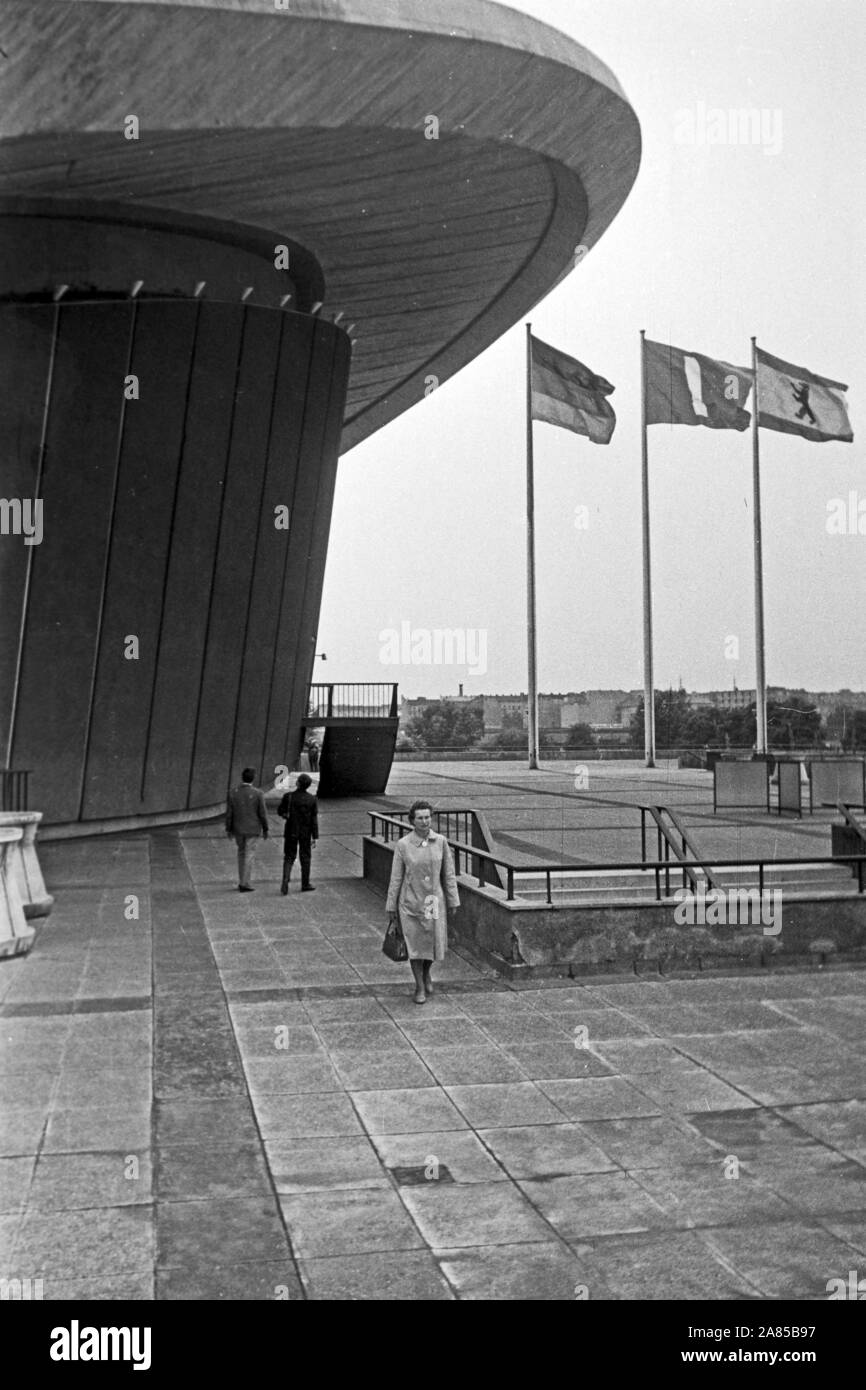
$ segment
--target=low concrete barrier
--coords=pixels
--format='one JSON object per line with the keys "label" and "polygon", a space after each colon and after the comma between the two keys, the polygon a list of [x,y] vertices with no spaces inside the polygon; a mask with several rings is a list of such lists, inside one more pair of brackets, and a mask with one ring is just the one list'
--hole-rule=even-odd
{"label": "low concrete barrier", "polygon": [[53,905],[53,897],[47,892],[36,849],[36,833],[42,818],[42,812],[12,811],[0,813],[0,828],[19,828],[22,833],[17,842],[10,843],[8,850],[8,873],[15,882],[26,918],[48,916]]}
{"label": "low concrete barrier", "polygon": [[[449,940],[510,978],[567,974],[575,978],[602,973],[633,974],[811,964],[822,965],[829,960],[864,960],[866,956],[866,894],[785,894],[783,923],[779,935],[766,935],[760,924],[714,925],[679,925],[675,917],[676,902],[626,900],[613,904],[548,904],[504,900],[501,892],[481,888],[462,875],[458,879],[461,907],[448,913]],[[363,840],[364,878],[385,890],[390,876],[393,846],[367,836]]]}
{"label": "low concrete barrier", "polygon": [[36,932],[26,921],[16,879],[10,869],[10,854],[20,853],[20,846],[24,833],[20,826],[0,826],[0,958],[10,957],[27,953],[32,946]]}

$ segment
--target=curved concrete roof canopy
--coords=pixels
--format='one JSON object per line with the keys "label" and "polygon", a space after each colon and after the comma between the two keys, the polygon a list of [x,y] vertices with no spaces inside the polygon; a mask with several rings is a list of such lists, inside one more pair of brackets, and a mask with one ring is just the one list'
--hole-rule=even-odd
{"label": "curved concrete roof canopy", "polygon": [[[327,312],[341,313],[356,335],[342,443],[347,450],[423,397],[427,375],[446,380],[516,322],[570,270],[578,244],[590,250],[621,208],[637,174],[641,150],[638,121],[610,70],[576,42],[527,16],[482,0],[288,0],[185,0],[0,0],[5,61],[0,66],[0,178],[5,196],[147,206],[180,216],[200,215],[296,239],[315,253],[325,274]],[[139,139],[124,139],[124,120],[133,113],[139,120]]]}

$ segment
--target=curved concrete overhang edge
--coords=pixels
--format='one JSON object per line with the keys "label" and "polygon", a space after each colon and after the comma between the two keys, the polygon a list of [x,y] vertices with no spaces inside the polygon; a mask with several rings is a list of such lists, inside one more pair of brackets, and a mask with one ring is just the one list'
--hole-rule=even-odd
{"label": "curved concrete overhang edge", "polygon": [[[444,381],[485,349],[551,290],[612,223],[633,185],[640,163],[640,130],[635,114],[608,68],[578,43],[528,16],[482,0],[406,0],[398,6],[378,0],[295,0],[279,11],[274,0],[39,0],[0,0],[6,58],[1,74],[0,173],[7,193],[57,199],[128,200],[177,214],[213,217],[294,237],[312,251],[324,270],[330,307],[356,326],[357,337],[342,446],[348,450],[424,397],[428,376]],[[112,145],[126,112],[142,108],[147,136],[134,169],[122,142]],[[490,266],[478,272],[478,237],[494,237],[501,222],[503,247],[491,249]],[[424,294],[410,307],[413,267],[423,265]],[[435,112],[441,143],[425,146],[424,121]],[[349,183],[354,167],[371,170],[369,190]],[[426,186],[435,167],[437,208]]]}

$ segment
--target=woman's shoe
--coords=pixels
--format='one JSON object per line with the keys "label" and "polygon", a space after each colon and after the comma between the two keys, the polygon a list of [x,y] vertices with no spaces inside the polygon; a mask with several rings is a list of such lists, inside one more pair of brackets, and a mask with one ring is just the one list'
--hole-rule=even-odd
{"label": "woman's shoe", "polygon": [[282,895],[288,895],[288,882],[285,880],[282,881],[280,890]]}
{"label": "woman's shoe", "polygon": [[426,1004],[426,995],[422,988],[418,988],[413,996],[415,1004]]}

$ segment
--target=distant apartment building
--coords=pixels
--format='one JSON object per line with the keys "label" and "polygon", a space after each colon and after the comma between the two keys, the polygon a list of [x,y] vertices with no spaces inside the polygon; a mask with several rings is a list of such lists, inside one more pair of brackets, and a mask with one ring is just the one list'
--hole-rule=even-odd
{"label": "distant apartment building", "polygon": [[405,727],[413,718],[422,714],[430,704],[437,702],[427,697],[420,697],[410,698],[401,696],[399,702],[399,718],[401,726]]}
{"label": "distant apartment building", "polygon": [[[589,722],[584,707],[579,702],[581,697],[573,692],[539,694],[538,701],[539,731],[566,730],[577,723]],[[519,717],[524,728],[528,726],[528,696],[522,693],[518,695],[492,695],[484,697],[484,722],[485,732],[498,732],[502,727],[507,718],[509,723],[515,716]]]}
{"label": "distant apartment building", "polygon": [[643,692],[633,691],[626,694],[617,707],[617,721],[621,727],[628,727],[643,702]]}
{"label": "distant apartment building", "polygon": [[[567,731],[578,724],[586,724],[593,728],[627,728],[641,698],[638,691],[612,690],[584,692],[548,693],[539,695],[539,731]],[[524,692],[516,695],[484,695],[484,733],[497,732],[516,715],[520,718],[523,728],[528,725],[528,700]]]}
{"label": "distant apartment building", "polygon": [[[741,689],[735,688],[728,690],[719,690],[704,692],[689,692],[688,697],[688,703],[693,708],[714,708],[726,711],[747,709],[756,703],[756,689]],[[768,691],[769,698],[777,698],[772,694]]]}
{"label": "distant apartment building", "polygon": [[557,730],[562,727],[561,714],[565,697],[557,695],[539,695],[539,730]]}
{"label": "distant apartment building", "polygon": [[625,727],[629,724],[641,698],[640,692],[620,690],[583,691],[577,695],[568,695],[563,703],[561,717],[562,727],[567,728],[584,722],[594,729],[599,728]]}
{"label": "distant apartment building", "polygon": [[590,724],[610,724],[616,722],[615,717],[616,701],[601,692],[587,692],[570,698],[563,704],[561,716],[562,727],[569,728],[579,723]]}
{"label": "distant apartment building", "polygon": [[524,729],[528,726],[528,696],[524,693],[517,695],[483,695],[483,717],[485,734],[500,732],[507,721],[510,724],[515,717],[519,718]]}
{"label": "distant apartment building", "polygon": [[458,695],[442,695],[435,697],[420,696],[411,698],[401,697],[399,703],[399,718],[401,727],[405,729],[406,725],[414,718],[421,715],[432,705],[447,703],[469,708],[474,707],[481,709],[484,697],[478,695],[472,696],[463,694],[463,688],[461,684]]}

